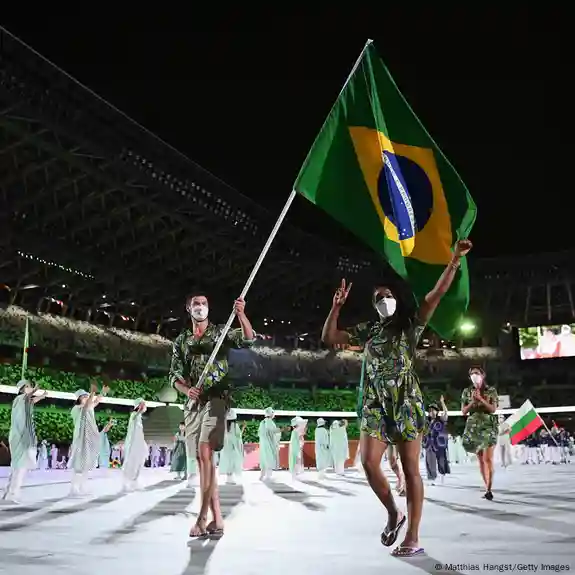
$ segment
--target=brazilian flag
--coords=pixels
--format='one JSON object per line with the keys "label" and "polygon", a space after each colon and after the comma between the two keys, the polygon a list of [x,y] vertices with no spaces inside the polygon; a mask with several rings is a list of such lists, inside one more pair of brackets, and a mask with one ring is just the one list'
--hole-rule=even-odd
{"label": "brazilian flag", "polygon": [[[394,270],[409,283],[419,303],[431,291],[450,260],[454,242],[468,237],[476,217],[476,207],[464,183],[413,112],[378,55],[370,40],[315,141],[294,185],[295,190],[337,220],[388,261]],[[442,337],[449,337],[467,308],[469,300],[469,278],[465,257],[453,284],[433,316],[431,325]]]}

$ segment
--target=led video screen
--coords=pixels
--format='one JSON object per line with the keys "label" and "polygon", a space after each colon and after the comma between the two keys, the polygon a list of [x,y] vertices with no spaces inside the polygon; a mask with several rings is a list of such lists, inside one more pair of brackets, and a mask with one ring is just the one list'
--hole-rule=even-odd
{"label": "led video screen", "polygon": [[556,325],[518,328],[521,360],[575,357],[575,324],[564,324],[562,325]]}

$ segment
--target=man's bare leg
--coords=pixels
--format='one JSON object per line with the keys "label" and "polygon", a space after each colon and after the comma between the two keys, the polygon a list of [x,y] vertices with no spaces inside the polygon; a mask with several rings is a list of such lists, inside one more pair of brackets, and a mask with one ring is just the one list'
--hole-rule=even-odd
{"label": "man's bare leg", "polygon": [[212,521],[208,524],[206,528],[208,532],[219,531],[223,532],[224,524],[220,505],[218,484],[217,483],[215,466],[212,465],[213,485],[213,489],[209,507],[212,513]]}
{"label": "man's bare leg", "polygon": [[199,458],[200,492],[201,504],[199,513],[195,524],[190,533],[191,538],[203,535],[206,531],[207,519],[207,515],[210,508],[213,490],[215,483],[215,469],[213,465],[213,453],[209,443],[200,443],[199,448]]}

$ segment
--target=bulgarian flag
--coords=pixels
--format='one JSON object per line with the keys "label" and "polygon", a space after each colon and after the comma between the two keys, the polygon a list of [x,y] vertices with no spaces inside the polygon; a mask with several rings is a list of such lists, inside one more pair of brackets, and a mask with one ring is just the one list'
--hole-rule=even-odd
{"label": "bulgarian flag", "polygon": [[543,419],[539,416],[531,402],[527,399],[520,408],[507,419],[505,423],[510,427],[510,438],[512,445],[516,445],[544,425]]}

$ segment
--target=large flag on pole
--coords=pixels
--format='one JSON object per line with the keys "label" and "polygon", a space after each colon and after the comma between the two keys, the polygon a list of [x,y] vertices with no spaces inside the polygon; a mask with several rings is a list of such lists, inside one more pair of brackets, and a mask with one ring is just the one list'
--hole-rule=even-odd
{"label": "large flag on pole", "polygon": [[[419,120],[399,90],[372,43],[368,41],[362,55],[318,135],[295,183],[295,190],[340,222],[379,254],[385,257],[396,272],[409,282],[416,298],[419,302],[434,286],[451,258],[451,250],[456,240],[467,238],[475,221],[476,207],[464,183]],[[468,265],[463,261],[455,281],[435,312],[431,325],[444,337],[450,336],[467,307],[469,299]]]}
{"label": "large flag on pole", "polygon": [[543,426],[544,422],[535,409],[530,400],[526,400],[520,408],[507,419],[505,423],[509,426],[510,432],[510,438],[512,445],[516,445]]}
{"label": "large flag on pole", "polygon": [[29,341],[29,318],[26,319],[25,328],[24,341],[22,358],[22,362],[21,379],[25,379],[28,363]]}

